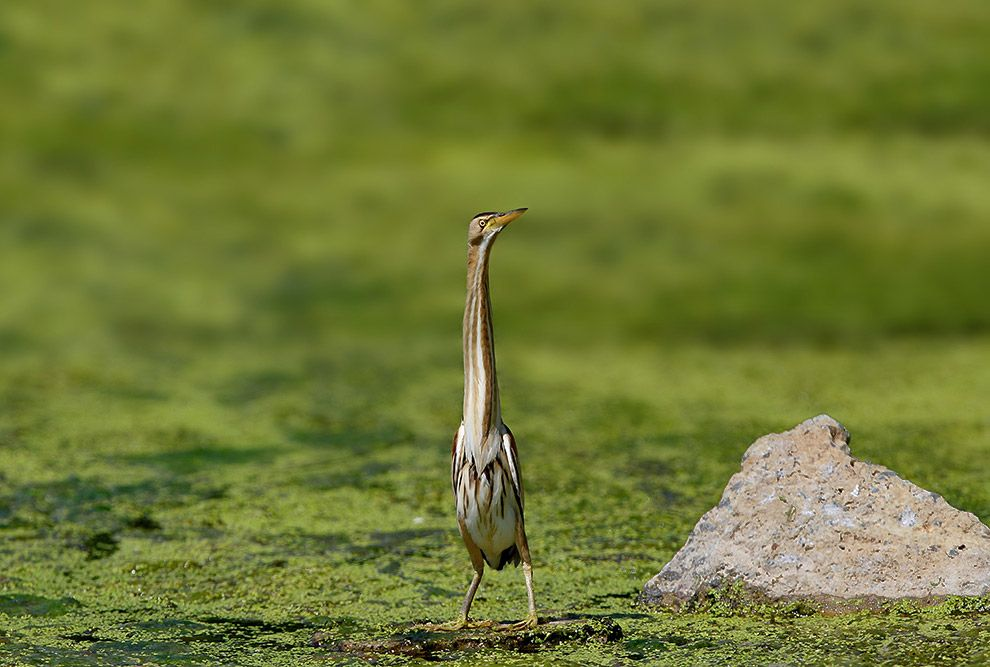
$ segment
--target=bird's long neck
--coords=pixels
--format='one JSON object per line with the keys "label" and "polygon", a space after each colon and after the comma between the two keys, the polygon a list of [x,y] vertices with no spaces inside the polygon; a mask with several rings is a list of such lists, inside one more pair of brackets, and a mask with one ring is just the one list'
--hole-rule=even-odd
{"label": "bird's long neck", "polygon": [[486,465],[495,430],[502,422],[495,362],[494,342],[488,279],[489,255],[495,237],[489,237],[479,244],[469,246],[468,257],[466,304],[463,325],[464,377],[464,397],[463,410],[466,441],[472,449],[476,465]]}

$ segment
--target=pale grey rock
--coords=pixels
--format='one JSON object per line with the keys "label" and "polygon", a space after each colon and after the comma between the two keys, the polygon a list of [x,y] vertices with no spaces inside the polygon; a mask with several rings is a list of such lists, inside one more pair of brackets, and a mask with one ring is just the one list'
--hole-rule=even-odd
{"label": "pale grey rock", "polygon": [[848,600],[937,599],[949,595],[968,596],[990,594],[990,530],[972,514],[952,507],[939,495],[920,488],[886,468],[851,457],[848,431],[830,416],[820,414],[785,433],[767,435],[754,442],[743,456],[741,470],[730,479],[719,504],[701,517],[683,548],[643,589],[644,601],[679,607],[715,590],[737,587],[771,600],[812,600],[828,604]]}

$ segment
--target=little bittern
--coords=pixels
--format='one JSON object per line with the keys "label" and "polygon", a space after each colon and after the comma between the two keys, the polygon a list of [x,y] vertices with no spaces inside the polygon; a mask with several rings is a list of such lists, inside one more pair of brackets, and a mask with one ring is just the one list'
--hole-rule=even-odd
{"label": "little bittern", "polygon": [[502,420],[496,369],[488,274],[490,252],[500,232],[528,209],[522,208],[501,213],[485,212],[472,217],[468,231],[467,292],[463,328],[464,380],[463,420],[454,438],[452,449],[452,484],[455,497],[459,529],[474,568],[474,575],[466,594],[459,619],[451,627],[463,627],[469,624],[468,615],[486,564],[500,571],[508,562],[517,565],[522,561],[528,596],[528,617],[518,627],[534,627],[538,623],[533,591],[531,562],[523,516],[524,493],[516,446],[512,433]]}

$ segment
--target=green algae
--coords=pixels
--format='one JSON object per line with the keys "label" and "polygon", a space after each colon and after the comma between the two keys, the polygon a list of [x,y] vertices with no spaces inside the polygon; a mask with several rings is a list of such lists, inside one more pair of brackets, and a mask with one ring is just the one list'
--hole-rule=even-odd
{"label": "green algae", "polygon": [[59,616],[67,613],[79,607],[80,603],[73,598],[67,597],[56,599],[47,598],[37,595],[21,594],[0,595],[0,613],[12,616],[26,615],[31,616]]}
{"label": "green algae", "polygon": [[[0,490],[5,502],[2,595],[79,600],[55,616],[12,613],[6,606],[4,653],[26,664],[128,664],[136,660],[166,664],[292,664],[360,658],[310,645],[317,632],[341,641],[376,641],[413,622],[446,620],[454,615],[471,569],[452,521],[447,475],[446,422],[404,429],[387,425],[421,388],[414,382],[395,384],[393,400],[353,412],[325,406],[327,436],[353,429],[341,447],[272,437],[280,427],[285,403],[311,404],[322,391],[303,380],[254,418],[259,433],[244,434],[242,416],[219,398],[203,407],[216,441],[247,452],[279,440],[273,456],[218,458],[203,467],[199,449],[179,447],[193,459],[189,465],[161,465],[157,459],[120,452],[122,437],[92,435],[121,429],[104,415],[86,422],[72,404],[89,402],[87,387],[60,398],[88,449],[67,475],[57,447],[7,447],[14,469],[29,470],[38,457],[48,460],[43,481],[5,475]],[[686,348],[603,353],[590,359],[603,370],[593,384],[571,383],[566,401],[539,403],[574,366],[568,350],[511,353],[518,366],[553,366],[557,373],[531,375],[522,389],[506,393],[506,415],[519,437],[524,466],[539,606],[546,618],[576,611],[616,621],[626,637],[614,646],[559,645],[546,649],[546,659],[567,662],[643,661],[650,664],[792,663],[978,664],[986,655],[986,600],[950,600],[932,609],[896,606],[871,614],[815,615],[796,605],[773,609],[722,598],[692,612],[675,614],[637,605],[639,589],[679,547],[699,515],[714,503],[750,441],[813,412],[811,402],[833,402],[868,457],[881,460],[917,428],[868,395],[896,405],[926,404],[941,417],[927,431],[949,447],[988,447],[986,426],[972,420],[977,398],[926,389],[920,379],[952,357],[958,361],[952,374],[961,387],[982,384],[990,350],[983,342],[922,345],[904,342],[868,352]],[[917,460],[912,476],[964,507],[986,501],[965,458],[954,452],[955,467],[937,452]],[[479,618],[518,620],[526,608],[521,572],[509,570],[486,577],[474,609]],[[489,647],[450,653],[454,663],[514,662],[513,653]],[[111,534],[117,549],[91,559],[80,538]],[[794,374],[812,377],[823,399],[794,394]],[[659,369],[693,369],[693,379],[672,388]],[[445,381],[456,404],[458,371],[453,360]],[[777,424],[759,418],[773,402],[782,406]],[[721,403],[702,399],[712,385],[727,392]],[[744,391],[753,376],[761,377],[762,395]],[[149,449],[139,427],[132,442],[136,452]],[[855,372],[863,379],[852,390],[844,379]],[[860,423],[871,423],[870,436],[856,437]],[[527,406],[529,391],[539,409]]]}

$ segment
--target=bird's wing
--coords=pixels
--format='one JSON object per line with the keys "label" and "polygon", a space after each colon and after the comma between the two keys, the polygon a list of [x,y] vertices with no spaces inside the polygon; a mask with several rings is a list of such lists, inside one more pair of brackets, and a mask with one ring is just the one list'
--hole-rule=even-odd
{"label": "bird's wing", "polygon": [[502,435],[502,447],[508,464],[508,468],[513,488],[517,497],[520,509],[522,509],[524,500],[524,496],[522,476],[515,440],[511,432],[508,427],[503,425],[504,431]]}
{"label": "bird's wing", "polygon": [[456,495],[457,491],[457,481],[460,469],[459,458],[463,457],[463,444],[465,429],[463,421],[454,436],[452,443],[451,450],[452,466],[451,464],[452,486]]}

